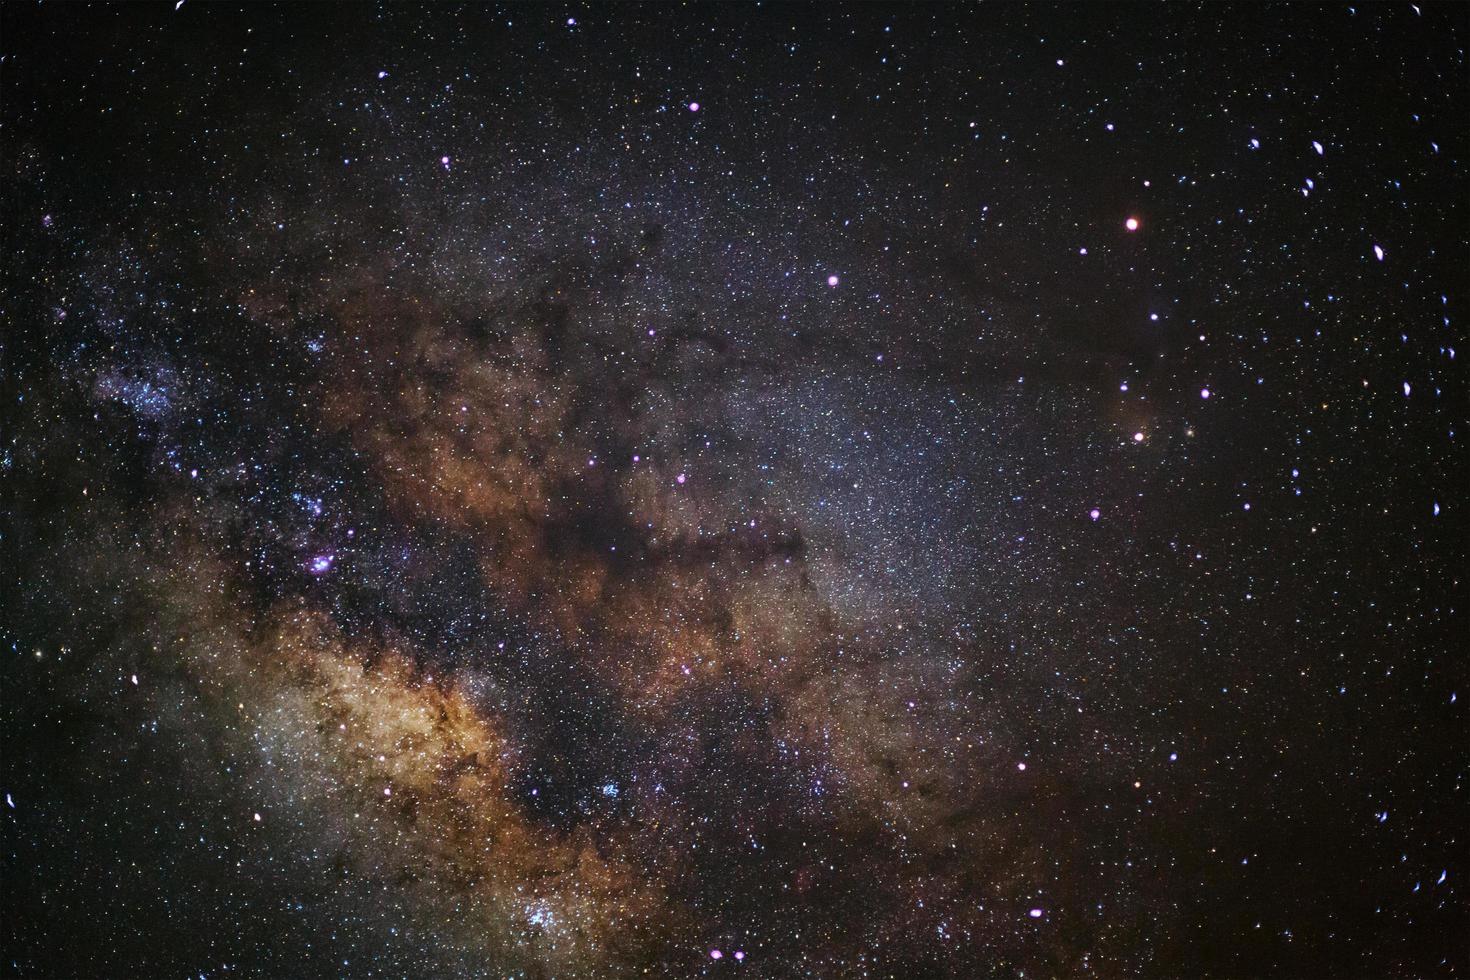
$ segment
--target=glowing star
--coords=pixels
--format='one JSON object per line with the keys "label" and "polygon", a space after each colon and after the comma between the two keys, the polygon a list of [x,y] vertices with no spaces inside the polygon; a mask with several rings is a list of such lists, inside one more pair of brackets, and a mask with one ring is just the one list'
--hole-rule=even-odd
{"label": "glowing star", "polygon": [[1028,913],[1029,917],[1036,919],[1041,918],[1044,914],[1044,910],[1040,908],[1031,908]]}
{"label": "glowing star", "polygon": [[711,949],[709,955],[712,960],[719,960],[723,958],[723,954],[721,950],[717,949]]}
{"label": "glowing star", "polygon": [[1323,156],[1325,152],[1323,145],[1318,141],[1313,140],[1312,145],[1313,149],[1319,156]]}
{"label": "glowing star", "polygon": [[742,961],[745,957],[744,951],[737,950],[734,954],[734,958],[738,961]]}
{"label": "glowing star", "polygon": [[1381,262],[1385,260],[1385,251],[1381,245],[1375,244],[1373,247],[1374,254],[1377,260]]}
{"label": "glowing star", "polygon": [[308,567],[310,572],[314,575],[322,575],[330,570],[336,557],[331,554],[324,554],[314,557],[310,562]]}
{"label": "glowing star", "polygon": [[688,105],[688,110],[692,113],[697,113],[701,107],[699,102],[695,101],[691,101]]}
{"label": "glowing star", "polygon": [[1145,437],[1144,433],[1140,431],[1134,433],[1132,438],[1135,443],[1141,443],[1144,441]]}
{"label": "glowing star", "polygon": [[679,473],[676,478],[676,484],[682,485],[686,482],[687,476],[683,473]]}
{"label": "glowing star", "polygon": [[1096,508],[1092,508],[1089,512],[1089,516],[1091,520],[1096,521],[1100,520],[1100,509]]}
{"label": "glowing star", "polygon": [[1137,231],[1140,226],[1140,222],[1138,218],[1134,217],[1129,217],[1125,222],[1125,227],[1129,232]]}
{"label": "glowing star", "polygon": [[835,288],[840,282],[840,278],[834,274],[827,277],[827,286]]}
{"label": "glowing star", "polygon": [[1018,762],[1017,767],[1018,771],[1025,771],[1027,767],[1025,762]]}
{"label": "glowing star", "polygon": [[1202,388],[1200,392],[1200,398],[1208,400],[1211,396],[1211,391],[1207,388]]}
{"label": "glowing star", "polygon": [[1409,382],[1405,381],[1402,386],[1403,393],[1405,397],[1409,397],[1411,393],[1411,386]]}

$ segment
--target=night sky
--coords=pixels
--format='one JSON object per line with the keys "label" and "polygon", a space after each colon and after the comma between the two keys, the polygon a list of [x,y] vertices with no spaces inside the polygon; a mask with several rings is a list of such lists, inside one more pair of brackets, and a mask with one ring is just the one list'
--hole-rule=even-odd
{"label": "night sky", "polygon": [[108,7],[7,3],[0,10],[3,278],[0,288],[0,807],[3,975],[20,977],[1003,978],[1433,978],[1470,974],[1470,666],[1466,339],[1470,278],[1470,7],[1423,4],[1072,6],[243,6],[172,2]]}

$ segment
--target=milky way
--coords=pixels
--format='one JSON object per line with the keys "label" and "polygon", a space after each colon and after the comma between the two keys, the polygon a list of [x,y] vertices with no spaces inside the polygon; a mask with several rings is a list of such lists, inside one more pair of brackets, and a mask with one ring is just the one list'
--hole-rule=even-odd
{"label": "milky way", "polygon": [[1466,8],[1398,4],[1316,7],[239,7],[194,2],[97,8],[5,5],[0,40],[5,181],[0,500],[4,971],[22,977],[1432,977],[1467,973],[1465,459]]}

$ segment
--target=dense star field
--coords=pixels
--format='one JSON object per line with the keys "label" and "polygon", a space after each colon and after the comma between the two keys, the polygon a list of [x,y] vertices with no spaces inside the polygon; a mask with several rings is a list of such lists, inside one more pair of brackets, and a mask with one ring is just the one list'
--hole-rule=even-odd
{"label": "dense star field", "polygon": [[25,977],[1327,978],[1463,977],[1470,972],[1466,410],[1470,7],[1404,3],[1273,6],[232,6],[194,1],[106,7],[6,4],[0,11],[4,272],[0,306],[0,697],[3,975]]}

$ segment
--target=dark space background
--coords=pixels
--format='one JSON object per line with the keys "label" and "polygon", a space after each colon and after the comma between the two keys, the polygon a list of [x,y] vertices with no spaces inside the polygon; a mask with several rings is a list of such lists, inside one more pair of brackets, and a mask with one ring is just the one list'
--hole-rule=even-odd
{"label": "dark space background", "polygon": [[181,4],[0,6],[4,272],[0,306],[0,696],[3,974],[21,977],[1453,977],[1467,973],[1466,555],[1467,27],[1466,5],[610,6]]}

